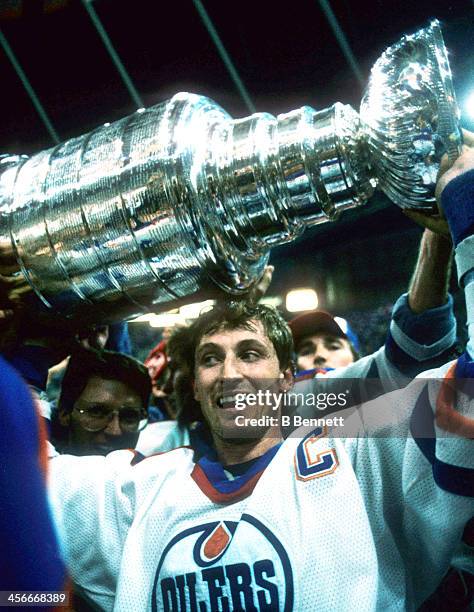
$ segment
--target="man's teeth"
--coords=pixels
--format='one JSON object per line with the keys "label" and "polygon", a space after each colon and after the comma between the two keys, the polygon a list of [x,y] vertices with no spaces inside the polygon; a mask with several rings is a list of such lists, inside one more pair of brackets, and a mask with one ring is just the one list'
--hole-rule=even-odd
{"label": "man's teeth", "polygon": [[235,395],[230,395],[232,396],[226,396],[222,397],[217,400],[217,404],[221,407],[225,405],[231,404],[235,404],[236,400],[237,399]]}

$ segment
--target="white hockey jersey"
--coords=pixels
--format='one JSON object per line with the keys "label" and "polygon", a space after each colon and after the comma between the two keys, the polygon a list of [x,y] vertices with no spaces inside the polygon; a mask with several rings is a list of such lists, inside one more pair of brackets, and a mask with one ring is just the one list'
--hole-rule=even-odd
{"label": "white hockey jersey", "polygon": [[[197,459],[189,446],[147,458],[133,465],[131,451],[117,451],[105,457],[58,456],[52,460],[50,480],[52,506],[72,578],[96,604],[104,609],[130,612],[168,610],[188,612],[275,610],[324,611],[415,610],[439,584],[459,544],[465,523],[474,515],[474,441],[451,436],[418,439],[410,433],[415,412],[429,418],[434,432],[433,412],[436,390],[421,393],[418,380],[407,388],[388,395],[390,401],[370,403],[346,418],[359,420],[357,436],[350,439],[322,435],[323,431],[301,432],[269,450],[242,475],[232,478],[210,454]],[[379,437],[369,437],[363,427],[373,411],[388,410],[380,420]],[[474,400],[462,397],[456,409],[474,417]],[[464,569],[474,572],[474,558],[464,557]],[[394,414],[397,422],[387,426]]]}

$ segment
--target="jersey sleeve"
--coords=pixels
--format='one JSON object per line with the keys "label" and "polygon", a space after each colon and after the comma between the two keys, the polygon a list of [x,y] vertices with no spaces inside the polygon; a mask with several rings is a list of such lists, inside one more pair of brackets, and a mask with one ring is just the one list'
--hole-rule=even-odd
{"label": "jersey sleeve", "polygon": [[399,298],[394,307],[389,331],[385,345],[372,354],[364,357],[344,368],[339,368],[314,377],[315,383],[311,384],[308,375],[295,378],[302,392],[332,390],[339,386],[335,381],[340,379],[352,381],[350,385],[350,393],[353,404],[369,400],[379,395],[405,386],[420,373],[442,365],[451,358],[456,339],[456,322],[453,312],[453,301],[450,295],[446,304],[419,314],[413,313],[409,307],[407,293]]}
{"label": "jersey sleeve", "polygon": [[450,294],[446,304],[425,311],[417,314],[412,311],[408,302],[408,294],[403,294],[397,301],[393,309],[391,322],[385,345],[385,354],[388,363],[394,366],[403,374],[410,377],[414,377],[422,371],[441,366],[452,357],[452,352],[456,342],[456,321],[453,311],[453,300]]}
{"label": "jersey sleeve", "polygon": [[412,311],[408,302],[408,294],[403,294],[397,301],[393,309],[388,333],[384,346],[372,355],[367,358],[366,371],[366,378],[380,378],[385,392],[405,386],[409,380],[424,371],[441,366],[453,357],[453,352],[456,342],[456,320],[453,313],[453,300],[449,294],[447,304],[417,314]]}
{"label": "jersey sleeve", "polygon": [[[390,393],[361,407],[357,416],[363,424],[364,434],[343,440],[351,459],[371,522],[374,539],[395,543],[398,558],[387,564],[382,564],[383,579],[388,588],[396,589],[397,572],[405,572],[405,579],[418,607],[427,599],[442,580],[456,556],[460,554],[465,527],[474,514],[474,441],[445,432],[437,424],[435,414],[442,378],[446,373],[446,367],[430,373],[430,378],[417,378],[407,388]],[[458,394],[455,409],[467,417],[474,418],[474,400],[466,394]],[[463,554],[462,569],[474,572],[474,558]]]}
{"label": "jersey sleeve", "polygon": [[105,457],[94,456],[80,457],[65,455],[58,455],[50,459],[49,495],[55,521],[63,547],[63,553],[67,563],[71,577],[85,595],[106,610],[112,610],[124,543],[133,517],[133,495],[125,483],[131,467],[131,461],[134,456],[133,451],[115,451]]}

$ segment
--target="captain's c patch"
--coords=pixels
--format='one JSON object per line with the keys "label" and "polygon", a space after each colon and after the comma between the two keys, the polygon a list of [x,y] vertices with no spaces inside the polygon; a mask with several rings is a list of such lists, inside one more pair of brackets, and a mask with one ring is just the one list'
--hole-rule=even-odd
{"label": "captain's c patch", "polygon": [[323,429],[318,428],[305,437],[298,446],[295,455],[295,470],[297,479],[304,481],[329,475],[333,473],[337,468],[339,464],[336,450],[332,448],[318,452],[317,441],[326,434]]}

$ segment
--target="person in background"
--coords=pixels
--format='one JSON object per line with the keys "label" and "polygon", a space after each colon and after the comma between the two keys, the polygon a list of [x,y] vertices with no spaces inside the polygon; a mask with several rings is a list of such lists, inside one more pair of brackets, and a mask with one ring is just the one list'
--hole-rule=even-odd
{"label": "person in background", "polygon": [[[380,366],[380,375],[388,374],[392,363],[401,374],[408,376],[417,375],[421,361],[425,368],[438,366],[449,358],[456,344],[456,323],[452,310],[453,299],[448,293],[452,256],[452,242],[448,236],[425,229],[420,244],[419,252],[413,276],[410,282],[408,293],[401,296],[394,305],[388,336],[384,347],[372,356],[367,357],[353,370],[356,377],[369,367],[373,369],[372,378],[378,377],[377,366]],[[320,310],[301,314],[289,322],[293,334],[298,371],[303,375],[315,374],[349,366],[360,359],[360,342],[349,324],[327,312]],[[436,229],[441,233],[443,225],[437,224]],[[420,216],[415,216],[417,221],[421,222]]]}
{"label": "person in background", "polygon": [[[158,345],[160,349],[157,360],[153,360],[148,366],[150,372],[150,365],[160,367],[152,367],[152,373],[164,384],[159,385],[160,400],[165,402],[169,409],[167,413],[169,419],[149,423],[147,427],[141,432],[135,449],[145,457],[157,452],[165,452],[190,443],[190,433],[194,428],[201,417],[201,413],[193,397],[191,375],[187,367],[184,355],[188,346],[188,328],[183,326],[177,326],[166,342],[166,355],[160,351],[164,346],[164,341]],[[156,351],[151,351],[156,355]]]}
{"label": "person in background", "polygon": [[[77,342],[83,347],[98,350],[106,349],[128,355],[132,355],[132,348],[128,328],[128,323],[125,321],[109,325],[101,324],[94,325],[80,330],[76,335]],[[49,368],[44,397],[45,403],[48,402],[52,404],[51,409],[54,409],[59,397],[63,377],[68,363],[69,354],[65,359]]]}
{"label": "person in background", "polygon": [[58,451],[78,455],[104,455],[114,450],[126,448],[135,448],[140,432],[147,424],[147,409],[151,388],[151,384],[146,367],[128,355],[105,350],[99,351],[81,348],[76,350],[70,357],[62,384],[57,413],[52,426],[53,442]]}
{"label": "person in background", "polygon": [[163,339],[150,351],[143,364],[147,367],[152,383],[152,401],[148,409],[149,419],[150,423],[168,420],[174,420],[176,417],[176,411],[173,402],[172,395],[174,367],[167,354],[167,340]]}
{"label": "person in background", "polygon": [[297,316],[288,323],[292,333],[295,347],[296,361],[298,371],[303,372],[314,370],[333,369],[350,365],[359,358],[360,348],[358,338],[346,321],[345,324],[324,310],[317,310]]}

